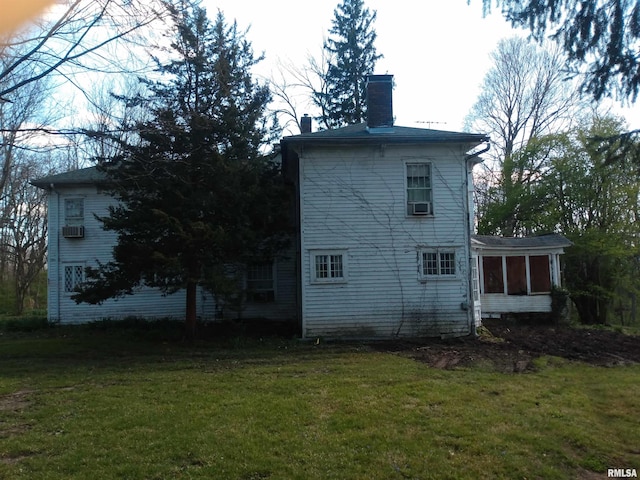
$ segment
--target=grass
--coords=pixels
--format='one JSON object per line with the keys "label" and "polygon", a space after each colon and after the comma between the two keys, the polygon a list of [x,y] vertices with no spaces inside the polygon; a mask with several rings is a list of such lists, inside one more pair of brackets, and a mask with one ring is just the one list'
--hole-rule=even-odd
{"label": "grass", "polygon": [[372,350],[365,345],[313,345],[290,340],[234,337],[187,346],[142,328],[116,329],[97,326],[45,329],[28,332],[0,332],[0,479],[332,479],[581,478],[592,471],[604,476],[608,467],[640,468],[640,433],[636,427],[640,407],[639,366],[602,368],[550,358],[538,359],[536,373],[505,375],[482,368],[440,371],[404,357]]}

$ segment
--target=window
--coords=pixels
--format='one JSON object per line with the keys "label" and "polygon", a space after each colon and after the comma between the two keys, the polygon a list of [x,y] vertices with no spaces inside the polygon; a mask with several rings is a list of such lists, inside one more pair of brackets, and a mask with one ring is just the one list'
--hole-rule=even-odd
{"label": "window", "polygon": [[438,275],[438,254],[435,252],[423,252],[423,275]]}
{"label": "window", "polygon": [[517,255],[515,256],[488,256],[482,258],[483,278],[483,293],[491,294],[525,295],[539,293],[547,293],[551,291],[551,281],[549,255]]}
{"label": "window", "polygon": [[432,190],[431,167],[431,163],[406,163],[407,187],[407,215],[428,215],[433,213],[432,202]]}
{"label": "window", "polygon": [[529,256],[530,270],[531,293],[547,293],[551,291],[551,283],[549,259],[548,255]]}
{"label": "window", "polygon": [[342,251],[324,251],[320,252],[312,252],[311,258],[312,266],[312,283],[327,283],[346,282],[346,252]]}
{"label": "window", "polygon": [[482,258],[484,293],[504,293],[504,283],[503,277],[502,256],[487,256]]}
{"label": "window", "polygon": [[262,263],[258,264],[250,264],[247,268],[246,286],[247,288],[247,301],[265,303],[275,301],[274,274],[274,265],[271,263]]}
{"label": "window", "polygon": [[70,226],[79,226],[83,225],[84,221],[84,198],[68,198],[64,200],[65,216],[65,225]]}
{"label": "window", "polygon": [[420,269],[421,273],[421,277],[434,276],[452,276],[456,275],[456,271],[455,252],[451,251],[421,251],[421,264]]}
{"label": "window", "polygon": [[64,265],[64,293],[73,293],[80,284],[84,282],[84,265]]}
{"label": "window", "polygon": [[506,256],[507,282],[507,295],[527,295],[526,261],[525,256]]}

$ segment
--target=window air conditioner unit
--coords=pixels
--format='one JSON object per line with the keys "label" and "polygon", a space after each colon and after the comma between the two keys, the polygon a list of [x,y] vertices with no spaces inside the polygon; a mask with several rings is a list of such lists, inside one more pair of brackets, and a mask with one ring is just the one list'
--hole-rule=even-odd
{"label": "window air conditioner unit", "polygon": [[62,229],[62,233],[63,237],[68,238],[83,238],[84,236],[84,226],[63,226]]}
{"label": "window air conditioner unit", "polygon": [[411,210],[413,215],[428,215],[432,214],[432,207],[431,202],[417,202],[412,204],[412,210]]}

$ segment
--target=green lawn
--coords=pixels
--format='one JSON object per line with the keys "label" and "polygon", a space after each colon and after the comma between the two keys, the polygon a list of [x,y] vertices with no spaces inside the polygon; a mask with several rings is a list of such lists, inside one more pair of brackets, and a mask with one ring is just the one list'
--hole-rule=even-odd
{"label": "green lawn", "polygon": [[536,372],[504,375],[485,368],[440,371],[398,355],[377,352],[364,345],[313,345],[290,340],[230,340],[184,345],[148,331],[80,328],[63,328],[26,333],[0,332],[0,479],[326,479],[583,478],[595,471],[606,479],[606,468],[640,468],[640,366],[605,368],[541,358]]}

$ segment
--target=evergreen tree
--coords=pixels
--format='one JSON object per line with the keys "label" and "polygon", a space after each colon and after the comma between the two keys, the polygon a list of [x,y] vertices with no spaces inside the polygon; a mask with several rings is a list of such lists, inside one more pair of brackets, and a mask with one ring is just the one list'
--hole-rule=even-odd
{"label": "evergreen tree", "polygon": [[378,54],[374,45],[377,36],[373,27],[376,17],[376,11],[371,12],[364,5],[364,0],[344,0],[334,11],[330,36],[325,42],[324,49],[328,52],[330,60],[326,74],[327,93],[316,93],[314,100],[324,113],[318,120],[327,128],[332,128],[364,122],[366,118],[366,92],[365,88],[366,76],[373,73],[377,60],[383,57]]}
{"label": "evergreen tree", "polygon": [[146,103],[150,111],[149,118],[132,126],[139,137],[137,144],[123,144],[123,156],[100,167],[107,175],[110,191],[119,201],[102,220],[105,229],[117,232],[118,240],[113,252],[113,260],[88,271],[88,281],[73,299],[96,304],[108,298],[130,294],[140,285],[156,287],[168,295],[186,289],[186,326],[189,337],[195,335],[197,286],[201,286],[218,294],[232,290],[236,285],[228,273],[228,266],[270,259],[286,245],[288,227],[286,215],[288,195],[276,166],[259,153],[267,137],[265,110],[270,98],[268,88],[253,81],[249,69],[261,59],[254,57],[251,45],[237,29],[236,24],[228,25],[221,11],[212,25],[205,10],[189,1],[171,9],[176,28],[175,37],[171,44],[172,61],[158,65],[161,81],[145,81],[151,94],[146,98],[128,99]]}
{"label": "evergreen tree", "polygon": [[[584,76],[583,87],[598,100],[602,97],[617,92],[632,100],[636,99],[640,86],[640,2],[625,0],[495,0],[497,6],[501,8],[503,15],[515,26],[529,28],[534,38],[541,41],[549,35],[562,46],[569,59],[569,65],[575,68],[575,72]],[[494,0],[483,0],[485,10],[490,9]]]}

